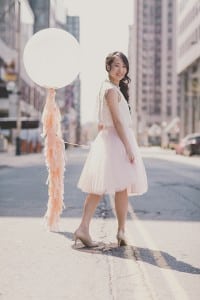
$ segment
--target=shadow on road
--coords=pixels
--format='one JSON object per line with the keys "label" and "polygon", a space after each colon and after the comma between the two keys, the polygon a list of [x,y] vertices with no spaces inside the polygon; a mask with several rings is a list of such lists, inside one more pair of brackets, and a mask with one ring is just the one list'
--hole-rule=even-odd
{"label": "shadow on road", "polygon": [[[98,254],[111,256],[116,257],[123,259],[127,259],[137,261],[142,261],[160,268],[173,270],[185,273],[193,274],[198,275],[200,274],[200,268],[195,267],[183,261],[177,259],[173,256],[167,253],[167,252],[150,249],[146,248],[136,247],[131,245],[120,247],[118,247],[116,243],[111,243],[107,244],[100,241],[97,247],[90,248],[83,246],[81,242],[76,246],[72,244],[72,248],[77,251],[90,254]],[[67,239],[72,240],[73,238],[73,233],[69,232],[57,232],[60,234],[67,238]]]}
{"label": "shadow on road", "polygon": [[[130,260],[146,262],[147,263],[163,269],[169,269],[185,273],[193,274],[198,275],[200,274],[200,268],[195,267],[183,261],[177,259],[173,256],[167,253],[167,252],[150,249],[146,248],[136,247],[131,245],[119,247],[115,243],[111,243],[107,244],[102,242],[99,243],[99,246],[91,248],[84,247],[81,242],[77,245],[72,245],[72,248],[77,251],[90,254],[98,254],[111,256],[116,257],[123,259],[128,259]],[[71,240],[74,235],[70,232],[58,232],[63,235],[67,238]]]}
{"label": "shadow on road", "polygon": [[[183,261],[177,259],[173,256],[167,253],[167,252],[150,249],[146,248],[136,247],[131,245],[120,247],[118,247],[116,243],[111,243],[107,244],[100,241],[97,247],[90,248],[86,247],[80,242],[78,245],[72,245],[72,248],[77,251],[90,254],[97,254],[106,255],[120,258],[124,259],[128,259],[138,261],[142,261],[155,266],[165,269],[169,269],[181,272],[192,274],[196,274],[196,275],[200,274],[200,268],[195,267]],[[57,232],[60,234],[67,238],[67,239],[72,240],[73,238],[73,232]]]}

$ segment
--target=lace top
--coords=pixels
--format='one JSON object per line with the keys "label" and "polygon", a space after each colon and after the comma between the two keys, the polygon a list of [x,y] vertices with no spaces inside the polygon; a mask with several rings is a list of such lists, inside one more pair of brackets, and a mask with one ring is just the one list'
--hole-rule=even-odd
{"label": "lace top", "polygon": [[129,109],[128,104],[123,95],[118,87],[108,80],[105,80],[102,84],[99,94],[99,106],[98,113],[99,123],[101,124],[105,127],[114,127],[113,121],[112,118],[105,96],[106,91],[110,89],[114,89],[117,90],[119,97],[119,106],[120,118],[123,125],[130,127],[132,123],[131,117]]}

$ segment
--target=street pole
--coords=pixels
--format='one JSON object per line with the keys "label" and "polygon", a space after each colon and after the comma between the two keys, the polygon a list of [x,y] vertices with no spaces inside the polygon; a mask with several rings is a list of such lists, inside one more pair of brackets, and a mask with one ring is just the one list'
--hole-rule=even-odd
{"label": "street pole", "polygon": [[21,88],[21,80],[20,76],[21,72],[20,68],[21,50],[21,43],[20,39],[21,33],[21,27],[20,29],[21,23],[21,5],[20,0],[18,0],[16,1],[17,11],[17,30],[16,34],[17,48],[18,71],[17,80],[17,116],[16,125],[17,129],[16,144],[16,155],[21,155],[21,145],[20,141],[21,123],[21,113],[20,106]]}

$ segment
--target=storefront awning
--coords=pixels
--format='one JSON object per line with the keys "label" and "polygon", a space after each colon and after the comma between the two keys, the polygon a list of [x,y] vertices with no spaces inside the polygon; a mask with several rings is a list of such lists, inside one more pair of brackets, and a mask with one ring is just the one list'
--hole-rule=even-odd
{"label": "storefront awning", "polygon": [[[40,122],[38,119],[26,118],[21,118],[21,128],[24,129],[28,129],[39,128]],[[16,129],[17,127],[17,122],[16,118],[0,118],[0,129]]]}

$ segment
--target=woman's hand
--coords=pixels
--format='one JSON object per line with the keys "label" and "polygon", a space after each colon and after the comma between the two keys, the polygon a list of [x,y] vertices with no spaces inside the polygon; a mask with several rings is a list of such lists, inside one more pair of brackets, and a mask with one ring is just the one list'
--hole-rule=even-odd
{"label": "woman's hand", "polygon": [[132,150],[130,146],[126,147],[126,152],[129,160],[131,164],[133,164],[135,159],[135,157]]}

